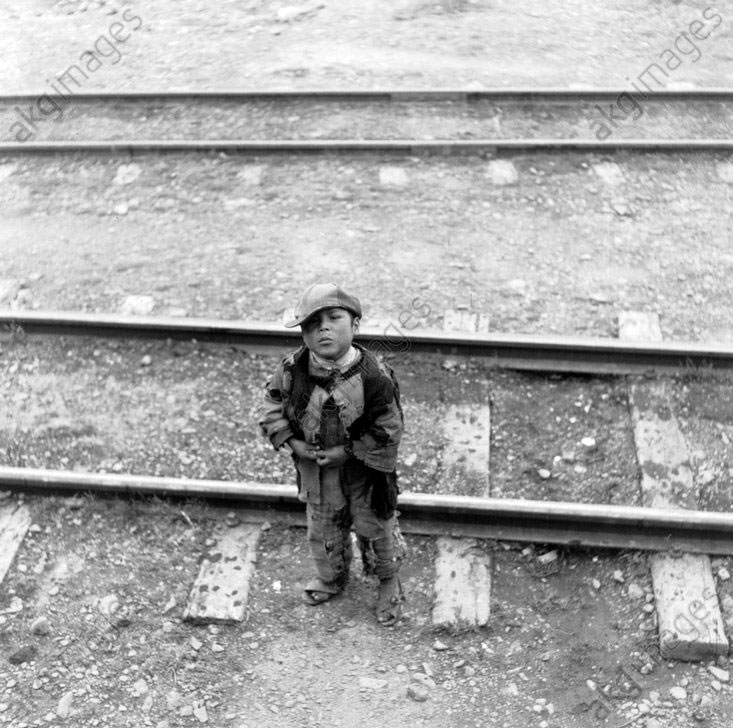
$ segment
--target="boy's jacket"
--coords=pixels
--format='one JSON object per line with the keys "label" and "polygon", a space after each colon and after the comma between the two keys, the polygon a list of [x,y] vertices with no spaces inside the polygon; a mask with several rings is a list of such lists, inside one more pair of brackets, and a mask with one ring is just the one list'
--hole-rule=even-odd
{"label": "boy's jacket", "polygon": [[322,405],[331,396],[338,407],[340,420],[353,445],[354,456],[370,467],[385,472],[394,471],[396,464],[397,450],[403,428],[403,417],[399,399],[399,389],[391,369],[363,347],[355,345],[361,356],[345,373],[335,371],[323,377],[309,373],[309,350],[304,346],[285,357],[279,364],[267,387],[260,427],[277,450],[292,436],[315,444],[320,429]]}
{"label": "boy's jacket", "polygon": [[[310,357],[308,348],[303,347],[285,357],[280,363],[267,385],[260,426],[275,448],[279,448],[292,436],[310,443],[328,446],[335,444],[319,442],[323,418],[323,405],[330,399],[335,404],[345,435],[352,443],[354,457],[371,471],[375,485],[380,484],[373,495],[379,497],[378,491],[390,490],[389,501],[396,499],[396,484],[395,471],[398,447],[403,429],[403,417],[399,399],[399,389],[391,369],[363,347],[354,345],[360,353],[358,360],[344,372],[320,370],[309,372]],[[319,490],[317,466],[314,473],[309,472],[312,461],[299,462],[296,457],[296,466],[303,485],[312,490]],[[344,466],[342,473],[346,474],[352,469]]]}

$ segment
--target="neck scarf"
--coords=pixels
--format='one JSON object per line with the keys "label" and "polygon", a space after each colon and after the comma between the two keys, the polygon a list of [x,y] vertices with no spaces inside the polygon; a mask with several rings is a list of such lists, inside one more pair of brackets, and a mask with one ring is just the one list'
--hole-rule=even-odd
{"label": "neck scarf", "polygon": [[343,356],[336,360],[331,360],[320,357],[313,352],[310,352],[310,360],[312,364],[328,371],[337,370],[344,373],[355,361],[360,354],[352,345],[347,352]]}

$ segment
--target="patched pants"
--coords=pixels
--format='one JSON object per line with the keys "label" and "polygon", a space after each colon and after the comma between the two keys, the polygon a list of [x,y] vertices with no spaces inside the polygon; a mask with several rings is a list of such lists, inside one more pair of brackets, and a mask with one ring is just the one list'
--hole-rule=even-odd
{"label": "patched pants", "polygon": [[366,573],[375,575],[381,580],[396,575],[406,553],[406,545],[400,531],[396,513],[387,519],[380,519],[369,505],[369,494],[365,480],[358,480],[347,485],[336,484],[328,486],[325,482],[321,492],[320,503],[308,502],[306,508],[309,547],[315,564],[318,577],[326,583],[342,587],[347,580],[353,553],[351,535],[352,526],[356,533]]}

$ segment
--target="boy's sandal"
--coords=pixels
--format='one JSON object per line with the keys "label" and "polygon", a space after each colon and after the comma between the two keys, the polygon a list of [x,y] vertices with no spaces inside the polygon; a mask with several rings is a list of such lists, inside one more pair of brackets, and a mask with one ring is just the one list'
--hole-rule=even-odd
{"label": "boy's sandal", "polygon": [[332,599],[339,591],[337,587],[326,583],[316,577],[310,581],[304,589],[303,596],[303,601],[310,606],[316,606]]}
{"label": "boy's sandal", "polygon": [[379,582],[376,610],[377,621],[380,625],[385,627],[392,626],[398,621],[401,615],[402,603],[404,600],[404,596],[400,580],[397,576]]}

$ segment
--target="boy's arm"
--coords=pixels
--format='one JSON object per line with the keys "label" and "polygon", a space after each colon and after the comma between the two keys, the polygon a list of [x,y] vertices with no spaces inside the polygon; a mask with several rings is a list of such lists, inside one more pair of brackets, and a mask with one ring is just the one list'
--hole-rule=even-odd
{"label": "boy's arm", "polygon": [[373,383],[365,386],[365,427],[358,438],[353,439],[352,446],[354,456],[373,469],[388,473],[394,471],[396,467],[398,446],[403,432],[403,416],[399,401],[399,393],[397,384],[393,377],[382,375]]}
{"label": "boy's arm", "polygon": [[263,403],[260,408],[260,418],[258,423],[261,431],[270,441],[276,450],[282,447],[294,433],[289,420],[285,414],[285,404],[283,394],[287,389],[287,379],[289,375],[285,371],[281,362],[272,377],[267,384]]}

